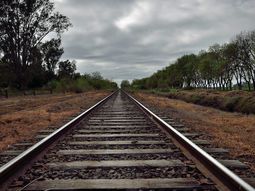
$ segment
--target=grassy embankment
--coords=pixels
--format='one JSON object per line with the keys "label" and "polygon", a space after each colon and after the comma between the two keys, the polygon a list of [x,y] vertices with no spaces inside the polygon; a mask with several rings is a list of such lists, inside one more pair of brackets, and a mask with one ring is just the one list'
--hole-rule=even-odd
{"label": "grassy embankment", "polygon": [[[235,112],[236,113],[223,111],[210,107],[202,106],[195,104],[186,102],[181,100],[171,99],[163,96],[159,96],[155,94],[149,93],[135,92],[134,95],[137,99],[153,107],[160,109],[166,113],[169,117],[179,121],[194,132],[200,132],[204,134],[209,136],[209,140],[210,140],[214,143],[216,147],[228,148],[231,156],[235,159],[239,159],[247,164],[255,171],[255,138],[254,140],[255,132],[255,115],[253,114],[248,115]],[[229,93],[225,92],[221,94]]]}
{"label": "grassy embankment", "polygon": [[150,90],[144,92],[147,92],[162,96],[167,97],[171,99],[177,99],[185,101],[189,103],[192,103],[204,106],[207,106],[219,109],[226,111],[235,112],[245,113],[246,114],[255,113],[255,92],[241,91],[233,90],[235,91],[227,91],[207,90],[203,90],[199,89],[193,90],[183,90],[169,89],[168,91]]}

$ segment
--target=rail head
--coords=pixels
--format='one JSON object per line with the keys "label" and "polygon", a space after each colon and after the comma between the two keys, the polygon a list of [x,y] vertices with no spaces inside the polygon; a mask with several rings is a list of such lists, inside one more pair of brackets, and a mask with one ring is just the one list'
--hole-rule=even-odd
{"label": "rail head", "polygon": [[55,131],[44,138],[35,144],[7,163],[0,167],[0,189],[2,182],[4,185],[4,182],[10,178],[17,169],[19,169],[19,165],[22,164],[27,163],[27,159],[28,160],[32,158],[43,150],[49,145],[57,138],[59,137],[65,132],[78,123],[86,116],[97,108],[102,104],[112,97],[118,90],[116,90],[106,97],[101,100],[85,111],[80,114],[76,117],[59,128]]}
{"label": "rail head", "polygon": [[128,97],[132,100],[144,111],[156,121],[161,125],[168,130],[168,131],[179,143],[193,152],[197,156],[199,161],[203,164],[210,167],[210,169],[214,169],[221,177],[223,181],[227,181],[228,182],[224,182],[229,189],[232,190],[255,191],[255,189],[226,167],[219,162],[214,158],[186,137],[183,135],[173,127],[159,117],[137,100],[126,92],[122,90]]}

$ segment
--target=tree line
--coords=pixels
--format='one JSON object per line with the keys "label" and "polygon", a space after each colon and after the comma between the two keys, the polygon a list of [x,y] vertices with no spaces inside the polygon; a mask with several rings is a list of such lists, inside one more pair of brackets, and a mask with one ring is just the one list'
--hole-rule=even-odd
{"label": "tree line", "polygon": [[242,32],[234,37],[229,43],[221,44],[215,44],[209,47],[207,51],[203,50],[197,54],[190,54],[184,55],[179,58],[172,64],[163,69],[158,71],[151,76],[146,78],[133,80],[131,84],[132,88],[145,89],[149,89],[158,88],[162,89],[167,88],[205,88],[225,90],[232,90],[233,88],[241,90],[245,88],[249,90],[255,90],[255,31],[250,31],[248,32]]}
{"label": "tree line", "polygon": [[86,74],[82,75],[76,72],[76,65],[75,61],[65,60],[60,60],[65,50],[61,46],[61,34],[67,30],[72,26],[69,18],[55,11],[54,4],[51,0],[1,0],[0,3],[0,88],[14,88],[20,90],[22,90],[45,87],[61,87],[65,90],[70,90],[72,85],[72,87],[81,86],[81,84],[85,84],[86,88],[91,87],[95,88],[112,87],[118,86],[108,80],[103,79],[99,73],[95,73],[90,75]]}

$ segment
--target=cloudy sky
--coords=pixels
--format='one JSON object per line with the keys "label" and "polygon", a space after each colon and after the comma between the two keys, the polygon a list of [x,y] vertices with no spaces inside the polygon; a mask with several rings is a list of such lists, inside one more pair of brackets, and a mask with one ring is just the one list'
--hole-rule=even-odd
{"label": "cloudy sky", "polygon": [[195,53],[215,43],[223,43],[228,41],[242,30],[255,30],[255,0],[146,0],[54,0],[56,6],[56,10],[69,17],[73,25],[62,37],[65,51],[63,59],[75,59],[77,62],[77,68],[79,73],[89,73],[95,71],[99,71],[105,77],[114,81],[119,82],[124,79],[130,80],[145,77],[166,66],[180,56],[187,53]]}

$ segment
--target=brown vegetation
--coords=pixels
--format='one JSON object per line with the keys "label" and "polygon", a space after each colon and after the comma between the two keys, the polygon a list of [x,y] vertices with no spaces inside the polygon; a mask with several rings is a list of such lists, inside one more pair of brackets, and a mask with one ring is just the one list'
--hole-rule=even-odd
{"label": "brown vegetation", "polygon": [[202,132],[209,135],[213,138],[213,143],[217,146],[230,149],[230,155],[234,158],[240,159],[248,164],[255,170],[255,117],[253,114],[249,115],[246,115],[238,113],[234,113],[226,112],[212,108],[197,105],[178,100],[157,96],[152,94],[136,93],[134,94],[139,100],[152,106],[167,111],[170,117],[178,119],[185,125],[189,127],[198,132]]}
{"label": "brown vegetation", "polygon": [[110,92],[102,91],[94,91],[81,94],[72,94],[50,95],[23,97],[19,97],[8,99],[0,100],[0,150],[4,150],[10,145],[15,143],[19,141],[26,140],[34,137],[39,130],[45,129],[50,126],[58,126],[63,124],[63,120],[67,119],[72,116],[76,115],[87,108],[91,106],[99,100],[106,96]]}
{"label": "brown vegetation", "polygon": [[168,93],[160,94],[172,99],[178,99],[183,100],[190,103],[193,103],[205,106],[208,106],[220,109],[226,111],[235,112],[239,112],[247,114],[251,113],[255,113],[255,93],[253,92],[241,91],[227,91],[205,90],[179,90],[181,91],[172,92]]}

